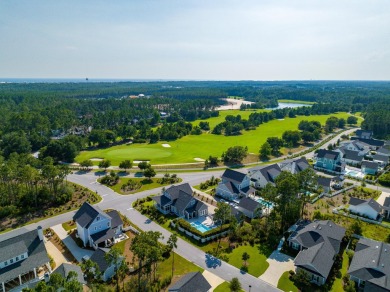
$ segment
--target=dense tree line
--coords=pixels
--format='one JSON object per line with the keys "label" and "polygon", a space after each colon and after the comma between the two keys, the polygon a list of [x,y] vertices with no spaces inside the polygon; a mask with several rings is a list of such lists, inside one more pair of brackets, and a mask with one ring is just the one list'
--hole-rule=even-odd
{"label": "dense tree line", "polygon": [[385,103],[383,104],[374,104],[369,106],[365,115],[364,116],[365,119],[362,124],[362,128],[368,130],[372,130],[376,138],[384,139],[388,139],[390,136],[390,103]]}

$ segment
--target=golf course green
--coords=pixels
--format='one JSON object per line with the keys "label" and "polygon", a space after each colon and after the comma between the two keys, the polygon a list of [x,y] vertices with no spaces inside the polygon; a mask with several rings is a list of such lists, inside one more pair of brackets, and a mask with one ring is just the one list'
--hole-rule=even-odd
{"label": "golf course green", "polygon": [[[117,166],[123,160],[128,159],[135,161],[141,161],[146,160],[153,164],[166,164],[189,163],[194,163],[207,158],[211,155],[220,157],[222,153],[232,146],[240,145],[248,147],[248,152],[253,153],[257,155],[260,147],[264,143],[268,137],[275,136],[281,137],[283,132],[287,130],[297,130],[300,120],[319,121],[323,125],[328,117],[333,116],[340,118],[346,118],[350,115],[346,113],[336,113],[338,114],[324,115],[300,116],[293,118],[286,118],[282,120],[273,120],[260,126],[254,130],[248,131],[243,131],[243,135],[233,136],[214,135],[207,133],[200,135],[189,135],[175,141],[164,142],[160,141],[155,144],[126,144],[90,151],[82,151],[75,161],[80,162],[87,159],[97,158],[110,160],[113,166]],[[234,111],[221,112],[222,116],[205,120],[213,124],[221,122],[226,114],[238,114]],[[244,112],[236,111],[244,117],[249,112]],[[201,121],[197,121],[193,123],[196,125]]]}

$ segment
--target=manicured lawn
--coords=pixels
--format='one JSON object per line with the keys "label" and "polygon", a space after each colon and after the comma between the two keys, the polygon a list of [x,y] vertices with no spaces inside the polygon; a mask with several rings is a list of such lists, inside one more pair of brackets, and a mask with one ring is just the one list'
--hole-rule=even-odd
{"label": "manicured lawn", "polygon": [[[139,192],[152,189],[161,187],[169,184],[161,184],[157,182],[158,178],[152,178],[152,180],[150,180],[146,178],[120,178],[120,182],[119,183],[115,185],[110,187],[112,189],[116,192],[123,195],[133,194]],[[133,180],[140,182],[142,184],[141,188],[138,189],[130,192],[124,192],[121,190],[121,186],[129,181],[130,179]]]}
{"label": "manicured lawn", "polygon": [[[230,291],[229,282],[224,282],[222,283],[214,289],[214,292],[223,292]],[[240,291],[245,291],[243,290],[242,290]]]}
{"label": "manicured lawn", "polygon": [[63,228],[67,231],[77,228],[76,223],[75,225],[74,221],[69,221],[67,222],[66,222],[62,224]]}
{"label": "manicured lawn", "polygon": [[[294,284],[289,278],[289,272],[287,271],[288,272],[284,272],[278,282],[277,288],[287,292],[291,291],[294,292],[298,292],[298,289]],[[344,291],[342,290],[341,290],[339,291]]]}
{"label": "manicured lawn", "polygon": [[[190,262],[184,258],[179,255],[175,253],[174,260],[174,275],[177,276],[181,276],[185,274],[190,272],[194,272],[198,271],[203,272],[202,268]],[[160,275],[160,279],[163,279],[167,277],[171,276],[172,266],[172,258],[173,260],[172,254],[170,257],[162,262],[158,265],[157,273]]]}
{"label": "manicured lawn", "polygon": [[247,261],[248,265],[248,273],[256,277],[258,277],[264,273],[270,264],[266,261],[268,256],[260,253],[258,244],[253,246],[248,245],[243,245],[245,246],[240,246],[234,249],[231,254],[227,254],[229,259],[228,263],[240,269],[244,266],[244,262],[242,259],[243,252],[247,252],[250,256],[249,260]]}
{"label": "manicured lawn", "polygon": [[348,255],[346,253],[344,250],[343,257],[342,267],[340,271],[341,273],[341,278],[336,278],[331,289],[331,291],[337,292],[339,291],[343,291],[343,282],[342,277],[346,274],[347,274],[349,263]]}
{"label": "manicured lawn", "polygon": [[[83,151],[76,158],[77,162],[93,158],[100,158],[109,159],[116,167],[122,161],[126,159],[135,160],[147,160],[154,164],[189,163],[197,162],[194,158],[199,158],[206,159],[210,155],[220,157],[222,153],[228,148],[234,146],[239,145],[248,147],[248,152],[257,154],[261,145],[265,142],[268,137],[273,136],[281,137],[284,131],[289,130],[297,130],[299,122],[303,120],[318,121],[324,124],[326,120],[330,115],[315,115],[311,116],[301,116],[294,118],[286,118],[283,120],[274,120],[261,125],[253,131],[244,131],[242,135],[236,136],[231,136],[215,135],[208,133],[204,133],[201,135],[189,135],[175,141],[165,142],[161,141],[155,144],[144,144],[120,145],[98,150],[88,151]],[[239,114],[244,118],[252,112],[248,111],[232,111],[220,112],[221,117],[204,120],[210,122],[211,128],[224,119],[227,114]],[[340,118],[348,118],[348,113],[340,113],[331,115]],[[172,147],[163,147],[162,144],[168,144]],[[194,124],[200,124],[197,120]]]}

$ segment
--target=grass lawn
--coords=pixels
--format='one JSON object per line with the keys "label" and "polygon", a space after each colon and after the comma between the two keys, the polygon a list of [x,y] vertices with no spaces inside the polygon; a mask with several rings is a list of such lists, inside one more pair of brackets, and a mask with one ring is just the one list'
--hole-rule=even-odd
{"label": "grass lawn", "polygon": [[[184,258],[179,255],[175,253],[174,260],[174,275],[179,277],[185,274],[190,272],[194,272],[198,271],[203,272],[204,270],[200,267],[190,262]],[[158,265],[157,272],[160,276],[161,279],[171,276],[172,266],[172,258],[173,260],[172,254],[170,257],[162,262]]]}
{"label": "grass lawn", "polygon": [[[154,164],[191,163],[197,162],[195,158],[207,159],[210,155],[220,157],[223,151],[230,147],[239,145],[248,147],[248,152],[257,154],[261,145],[265,142],[268,137],[273,136],[281,137],[284,131],[289,130],[297,130],[299,122],[303,120],[307,120],[311,121],[315,120],[325,124],[326,119],[330,116],[335,116],[339,118],[348,118],[348,113],[337,113],[339,114],[325,115],[299,116],[295,118],[286,118],[283,120],[273,120],[260,126],[254,130],[250,131],[244,131],[242,135],[234,136],[213,135],[209,133],[205,133],[201,135],[189,135],[175,141],[166,142],[162,141],[154,144],[143,144],[119,145],[107,148],[90,151],[82,151],[76,158],[77,162],[93,158],[100,158],[109,159],[113,165],[119,165],[120,162],[126,159],[135,160],[147,160]],[[252,112],[250,111],[238,111],[233,110],[221,112],[220,117],[207,119],[211,127],[222,121],[227,114],[239,114],[244,118]],[[172,147],[163,147],[162,144],[168,144]],[[199,124],[200,121],[196,121],[195,124]],[[99,163],[95,161],[95,164]]]}
{"label": "grass lawn", "polygon": [[341,277],[340,279],[336,277],[336,278],[331,289],[331,291],[337,292],[339,291],[343,291],[343,282],[342,277],[346,274],[347,274],[349,263],[348,254],[347,256],[346,251],[344,251],[343,255],[343,259],[341,271]]}
{"label": "grass lawn", "polygon": [[250,256],[249,260],[247,261],[248,265],[248,273],[256,277],[258,277],[263,274],[266,270],[270,264],[266,260],[269,256],[262,254],[259,250],[259,245],[254,245],[253,247],[249,245],[243,245],[245,246],[240,246],[234,249],[231,254],[227,254],[229,259],[228,263],[240,269],[243,267],[244,263],[242,256],[244,252],[247,252]]}
{"label": "grass lawn", "polygon": [[[124,195],[133,194],[139,192],[148,190],[161,187],[165,185],[171,185],[169,184],[161,184],[157,182],[158,178],[152,178],[152,180],[150,180],[146,178],[120,178],[120,182],[114,186],[110,186],[111,189],[120,194]],[[138,189],[130,192],[125,192],[121,190],[121,186],[129,181],[130,179],[133,180],[140,182],[142,184],[141,188]]]}
{"label": "grass lawn", "polygon": [[[230,286],[229,288],[230,283],[228,282],[224,282],[222,283],[214,289],[214,292],[223,292],[230,291]],[[242,292],[245,291],[241,289]]]}
{"label": "grass lawn", "polygon": [[[278,282],[277,288],[281,289],[281,290],[289,292],[290,291],[294,292],[298,292],[298,289],[294,284],[289,278],[289,272],[287,271],[288,272],[284,272]],[[338,291],[342,291],[344,290],[340,290]]]}
{"label": "grass lawn", "polygon": [[74,221],[70,221],[63,223],[62,226],[66,231],[68,231],[76,228],[76,225]]}

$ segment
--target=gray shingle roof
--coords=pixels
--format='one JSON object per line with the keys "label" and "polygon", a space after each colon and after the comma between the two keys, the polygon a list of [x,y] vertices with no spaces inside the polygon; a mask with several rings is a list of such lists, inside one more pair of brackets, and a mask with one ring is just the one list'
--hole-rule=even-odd
{"label": "gray shingle roof", "polygon": [[[356,245],[355,252],[348,271],[349,274],[365,281],[371,283],[372,287],[380,287],[384,289],[390,290],[390,244],[385,243],[365,238],[361,238]],[[369,290],[372,291],[380,291],[378,290]]]}
{"label": "gray shingle roof", "polygon": [[167,189],[166,188],[166,192],[170,195],[172,199],[179,197],[180,193],[180,192],[185,193],[192,196],[192,190],[191,186],[187,183],[183,183],[185,184],[177,185],[178,186],[173,185]]}
{"label": "gray shingle roof", "polygon": [[389,162],[389,156],[379,154],[375,154],[373,157],[373,160],[375,160],[387,163]]}
{"label": "gray shingle roof", "polygon": [[317,153],[317,158],[325,158],[333,160],[337,160],[337,158],[340,154],[339,152],[331,151],[332,150],[319,149]]}
{"label": "gray shingle roof", "polygon": [[121,225],[123,225],[123,222],[119,214],[116,210],[111,210],[106,213],[110,218],[111,216],[111,228],[115,228]]}
{"label": "gray shingle roof", "polygon": [[106,240],[113,238],[115,235],[115,229],[109,228],[102,231],[96,233],[92,235],[91,236],[91,237],[95,244],[98,244],[103,242]]}
{"label": "gray shingle roof", "polygon": [[[45,246],[43,241],[40,240],[38,236],[37,230],[33,230],[22,234],[5,240],[0,242],[0,252],[3,258],[3,252],[4,248],[8,248],[10,246],[18,246],[19,251],[21,251],[20,246],[27,247],[28,257],[25,259],[15,263],[11,264],[4,268],[0,269],[0,283],[8,281],[15,278],[20,274],[23,274],[33,270],[35,268],[43,265],[49,262],[49,260]],[[15,254],[13,252],[10,257],[11,257]],[[19,245],[20,242],[25,244]]]}
{"label": "gray shingle roof", "polygon": [[94,262],[98,265],[100,272],[104,272],[110,265],[109,264],[106,260],[105,258],[105,254],[109,252],[109,249],[107,248],[98,248],[92,255],[90,258],[90,260]]}
{"label": "gray shingle roof", "polygon": [[9,259],[20,255],[28,251],[28,249],[25,242],[23,241],[18,241],[20,242],[16,242],[10,245],[5,245],[0,243],[0,251],[1,249],[0,256],[0,262],[4,262],[4,261]]}
{"label": "gray shingle roof", "polygon": [[167,197],[165,195],[161,195],[159,196],[155,196],[151,198],[157,203],[161,205],[162,207],[167,205],[171,203],[171,200]]}
{"label": "gray shingle roof", "polygon": [[222,176],[222,179],[225,180],[231,181],[235,183],[239,184],[245,179],[246,175],[246,174],[230,169],[226,169]]}
{"label": "gray shingle roof", "polygon": [[290,172],[294,174],[298,173],[306,169],[310,166],[305,157],[302,157],[298,159],[291,159],[285,160],[279,163],[278,164],[281,170]]}
{"label": "gray shingle roof", "polygon": [[325,187],[330,187],[331,182],[331,178],[323,177],[318,177],[317,180],[318,185]]}
{"label": "gray shingle roof", "polygon": [[379,166],[377,162],[365,161],[362,162],[362,167],[364,167],[372,169],[378,169],[378,165]]}
{"label": "gray shingle roof", "polygon": [[294,242],[307,249],[300,251],[294,261],[294,265],[302,267],[320,275],[325,278],[327,278],[334,262],[333,260],[334,256],[339,253],[341,241],[345,234],[345,229],[335,224],[334,222],[329,220],[325,221],[315,221],[311,223],[300,226],[291,234],[288,240]]}
{"label": "gray shingle roof", "polygon": [[343,150],[344,153],[343,158],[346,159],[358,162],[360,163],[363,159],[363,156],[359,156],[359,152],[346,149]]}
{"label": "gray shingle roof", "polygon": [[371,198],[366,200],[358,199],[360,198],[351,197],[349,203],[351,205],[355,206],[362,205],[364,204],[369,206],[377,212],[380,212],[382,209],[382,207],[378,202]]}
{"label": "gray shingle roof", "polygon": [[390,197],[386,197],[384,202],[383,206],[388,207],[390,207]]}
{"label": "gray shingle roof", "polygon": [[278,164],[273,164],[259,169],[260,172],[267,181],[268,182],[274,182],[276,178],[281,172],[281,170]]}
{"label": "gray shingle roof", "polygon": [[108,217],[107,216],[98,206],[94,207],[87,202],[84,202],[83,204],[73,217],[73,220],[83,227],[88,228],[90,224],[94,221],[97,216],[100,215],[104,217]]}
{"label": "gray shingle roof", "polygon": [[254,212],[256,209],[257,208],[261,206],[261,204],[260,203],[253,200],[254,199],[246,198],[242,198],[237,206],[242,208],[251,212]]}
{"label": "gray shingle roof", "polygon": [[72,271],[77,273],[77,280],[82,284],[86,284],[86,282],[85,282],[81,268],[79,266],[67,263],[63,263],[53,271],[53,273],[57,273],[59,274],[66,279],[69,273],[70,272]]}
{"label": "gray shingle roof", "polygon": [[355,137],[351,137],[351,139],[356,140],[357,140],[371,146],[380,147],[384,145],[385,143],[385,142],[381,140],[371,139],[366,139]]}
{"label": "gray shingle roof", "polygon": [[388,155],[386,156],[390,155],[390,150],[386,148],[382,147],[378,149],[377,152],[378,153],[384,155]]}
{"label": "gray shingle roof", "polygon": [[191,272],[181,277],[179,281],[176,282],[176,283],[169,287],[168,291],[187,292],[206,292],[210,290],[211,286],[205,278],[200,272]]}

